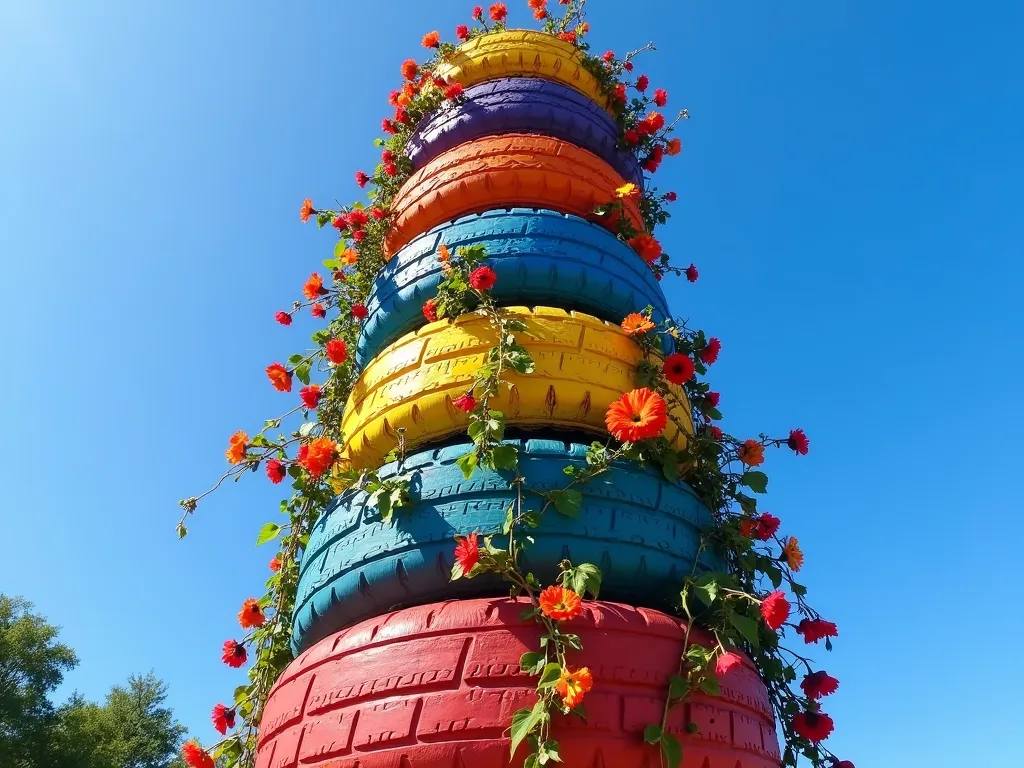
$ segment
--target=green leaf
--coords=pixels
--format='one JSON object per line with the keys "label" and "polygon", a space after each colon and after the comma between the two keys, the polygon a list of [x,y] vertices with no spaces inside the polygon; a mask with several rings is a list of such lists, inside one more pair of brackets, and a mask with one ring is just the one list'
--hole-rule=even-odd
{"label": "green leaf", "polygon": [[537,689],[549,688],[555,686],[558,680],[561,675],[562,669],[561,665],[557,663],[548,663],[543,670],[540,679],[537,684]]}
{"label": "green leaf", "polygon": [[308,361],[296,367],[294,371],[295,376],[304,384],[308,386],[310,382],[310,377],[311,363]]}
{"label": "green leaf", "polygon": [[741,479],[742,484],[750,488],[756,493],[766,493],[767,489],[768,479],[767,475],[763,472],[757,471],[751,471],[744,474]]}
{"label": "green leaf", "polygon": [[475,452],[470,452],[463,455],[457,459],[456,464],[461,470],[465,479],[469,479],[473,474],[478,464],[478,458]]}
{"label": "green leaf", "polygon": [[281,526],[272,522],[268,522],[260,530],[256,544],[256,546],[260,546],[277,538],[281,530]]}
{"label": "green leaf", "polygon": [[666,450],[662,455],[662,471],[664,476],[668,481],[673,482],[679,480],[678,457],[678,452],[671,450]]}
{"label": "green leaf", "polygon": [[710,695],[715,696],[721,696],[721,690],[719,682],[715,676],[707,676],[702,679],[700,684],[701,690]]}
{"label": "green leaf", "polygon": [[571,587],[576,593],[582,596],[588,591],[597,600],[602,582],[602,574],[599,567],[590,563],[583,563],[573,569]]}
{"label": "green leaf", "polygon": [[748,617],[729,611],[729,617],[730,621],[733,625],[754,648],[759,647],[758,634],[758,626],[756,622]]}
{"label": "green leaf", "polygon": [[649,744],[657,744],[660,742],[662,735],[662,728],[656,724],[648,724],[644,730],[644,741]]}
{"label": "green leaf", "polygon": [[684,697],[688,689],[687,681],[679,675],[674,675],[670,678],[669,685],[669,697],[673,700],[678,700]]}
{"label": "green leaf", "polygon": [[661,751],[668,764],[669,768],[679,768],[682,763],[682,748],[676,737],[670,734],[663,734],[660,743]]}
{"label": "green leaf", "polygon": [[492,452],[492,463],[494,468],[498,470],[513,470],[517,466],[518,458],[518,447],[511,445],[499,445],[494,448]]}
{"label": "green leaf", "polygon": [[549,492],[548,496],[559,513],[567,517],[574,518],[579,517],[582,498],[582,494],[578,491],[574,489],[560,489]]}
{"label": "green leaf", "polygon": [[289,357],[287,362],[289,366],[294,366],[302,362],[305,358],[305,356],[301,354],[294,354]]}
{"label": "green leaf", "polygon": [[532,709],[520,709],[513,716],[511,730],[511,754],[514,755],[520,743],[539,725],[546,719],[547,714],[544,700],[538,700]]}
{"label": "green leaf", "polygon": [[520,663],[522,670],[531,675],[536,675],[540,673],[543,668],[546,659],[545,655],[539,652],[528,652],[521,655]]}
{"label": "green leaf", "polygon": [[188,533],[187,527],[182,523],[179,522],[176,528],[176,532],[179,540],[180,540],[186,537]]}

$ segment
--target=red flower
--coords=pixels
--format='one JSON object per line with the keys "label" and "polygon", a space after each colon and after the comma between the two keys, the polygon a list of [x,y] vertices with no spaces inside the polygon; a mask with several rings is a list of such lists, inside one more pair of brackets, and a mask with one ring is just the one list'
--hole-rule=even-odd
{"label": "red flower", "polygon": [[467,413],[472,412],[476,406],[476,402],[472,392],[470,391],[455,399],[451,402],[455,407]]}
{"label": "red flower", "polygon": [[672,192],[670,191],[664,195],[665,200],[669,202],[675,202],[678,198],[677,192]]}
{"label": "red flower", "polygon": [[696,282],[699,276],[699,272],[692,262],[691,264],[685,271],[685,275],[690,283]]}
{"label": "red flower", "polygon": [[334,364],[339,365],[345,362],[347,358],[347,350],[344,340],[340,339],[331,339],[325,346],[325,354],[329,362]]}
{"label": "red flower", "polygon": [[776,534],[781,524],[780,519],[764,511],[758,518],[753,519],[754,525],[753,529],[748,535],[762,541],[768,541]]}
{"label": "red flower", "polygon": [[717,676],[721,677],[727,674],[734,668],[742,666],[743,660],[741,656],[731,651],[726,651],[716,658],[715,673]]}
{"label": "red flower", "polygon": [[483,10],[481,6],[474,6],[472,13],[472,18],[478,20],[482,20],[483,14]]}
{"label": "red flower", "polygon": [[274,363],[266,368],[266,374],[276,390],[283,392],[290,392],[292,385],[292,373],[279,363]]}
{"label": "red flower", "polygon": [[437,302],[433,299],[429,299],[422,305],[422,312],[424,316],[428,321],[433,322],[438,319],[437,308]]}
{"label": "red flower", "polygon": [[315,317],[322,318],[326,317],[326,309],[321,303],[317,302],[311,306],[311,314]]}
{"label": "red flower", "polygon": [[576,33],[567,31],[565,32],[561,32],[556,35],[561,40],[575,45],[577,38]]}
{"label": "red flower", "polygon": [[647,233],[640,233],[627,242],[649,265],[655,262],[661,255],[663,250],[661,244],[651,235]]}
{"label": "red flower", "polygon": [[310,198],[305,198],[300,209],[300,219],[304,224],[312,214],[316,213],[315,209]]}
{"label": "red flower", "polygon": [[327,292],[323,288],[323,280],[318,273],[313,273],[303,286],[303,294],[310,301]]}
{"label": "red flower", "polygon": [[407,80],[413,80],[418,73],[419,69],[417,62],[411,58],[404,61],[401,66],[401,75]]}
{"label": "red flower", "polygon": [[356,230],[362,229],[365,224],[367,224],[369,220],[369,216],[365,210],[359,208],[355,208],[348,213],[348,224],[351,229]]}
{"label": "red flower", "polygon": [[835,692],[839,686],[839,681],[823,671],[819,671],[807,674],[801,683],[801,687],[807,697],[811,699],[819,699]]}
{"label": "red flower", "polygon": [[461,40],[465,40],[469,39],[469,29],[467,25],[458,25],[456,29],[456,37]]}
{"label": "red flower", "polygon": [[787,442],[788,447],[800,455],[807,455],[809,447],[809,440],[802,429],[791,430]]}
{"label": "red flower", "polygon": [[390,150],[386,149],[381,152],[381,158],[383,163],[390,163],[394,161],[394,153]]}
{"label": "red flower", "polygon": [[528,7],[534,10],[543,9],[547,6],[547,0],[528,0]]}
{"label": "red flower", "polygon": [[320,386],[316,384],[312,384],[301,389],[299,394],[302,401],[306,408],[311,409],[317,409],[321,396],[321,391]]}
{"label": "red flower", "polygon": [[542,8],[534,10],[534,18],[539,21],[546,19],[548,17],[548,13],[545,9]]}
{"label": "red flower", "polygon": [[366,236],[365,230],[356,230],[352,233],[352,237],[355,242],[360,242],[364,240]]}
{"label": "red flower", "polygon": [[614,51],[608,50],[603,54],[602,59],[606,64],[610,64],[614,61],[615,57]]}
{"label": "red flower", "polygon": [[306,469],[313,478],[318,478],[334,464],[338,457],[338,445],[329,438],[321,437],[310,441],[300,447],[297,459],[297,463]]}
{"label": "red flower", "polygon": [[538,600],[542,613],[549,618],[559,621],[572,619],[581,614],[583,609],[580,596],[573,590],[557,585],[552,585],[543,590],[539,596]]}
{"label": "red flower", "polygon": [[242,463],[245,459],[249,437],[243,430],[239,430],[229,438],[229,447],[225,453],[227,459],[230,464],[235,465]]}
{"label": "red flower", "polygon": [[655,437],[661,434],[667,423],[667,407],[665,401],[658,393],[646,388],[639,388],[626,393],[608,407],[606,414],[606,425],[610,433],[618,440],[625,442],[632,442]]}
{"label": "red flower", "polygon": [[663,107],[667,104],[668,96],[666,89],[657,89],[654,94],[654,100],[655,104],[659,107]]}
{"label": "red flower", "polygon": [[351,313],[353,317],[359,320],[365,319],[368,315],[368,310],[365,305],[360,303],[352,304]]}
{"label": "red flower", "polygon": [[638,78],[635,86],[637,91],[644,92],[647,88],[649,84],[649,78],[645,75],[641,74]]}
{"label": "red flower", "polygon": [[468,574],[479,560],[478,534],[474,532],[463,538],[458,538],[454,556],[456,562],[462,569],[462,575]]}
{"label": "red flower", "polygon": [[280,560],[276,555],[269,561],[268,568],[273,572],[278,572],[281,568],[281,564]]}
{"label": "red flower", "polygon": [[221,734],[224,735],[228,729],[233,729],[235,726],[235,711],[232,709],[228,709],[225,705],[218,703],[213,709],[211,716],[214,728]]}
{"label": "red flower", "polygon": [[440,44],[440,32],[435,30],[423,36],[421,43],[426,48],[438,48]]}
{"label": "red flower", "polygon": [[716,337],[712,337],[707,343],[704,349],[700,352],[699,356],[702,362],[708,365],[715,363],[717,359],[722,346],[720,341]]}
{"label": "red flower", "polygon": [[647,115],[643,121],[647,128],[649,133],[655,133],[665,126],[665,119],[663,115],[657,112],[653,111]]}
{"label": "red flower", "polygon": [[717,408],[720,402],[720,393],[712,391],[709,391],[705,396],[705,402],[712,408]]}
{"label": "red flower", "polygon": [[184,744],[182,751],[182,755],[185,762],[190,768],[214,768],[215,764],[213,760],[207,752],[201,748],[195,739]]}
{"label": "red flower", "polygon": [[765,598],[760,607],[761,614],[767,626],[773,630],[778,630],[785,622],[789,615],[790,611],[790,604],[786,599],[783,592],[778,590],[773,592]]}
{"label": "red flower", "polygon": [[393,134],[397,133],[397,129],[390,119],[384,118],[381,124],[382,130],[388,133]]}
{"label": "red flower", "polygon": [[470,273],[469,280],[471,286],[478,291],[486,291],[492,289],[496,282],[497,276],[493,269],[487,266],[479,266]]}
{"label": "red flower", "polygon": [[500,2],[497,2],[490,6],[489,11],[490,19],[496,22],[503,22],[507,16],[507,8],[505,4]]}
{"label": "red flower", "polygon": [[343,213],[335,217],[332,222],[332,226],[340,231],[346,229],[348,220],[346,215]]}
{"label": "red flower", "polygon": [[463,93],[464,89],[461,83],[456,82],[447,86],[444,90],[444,94],[445,98],[452,100],[460,97]]}
{"label": "red flower", "polygon": [[290,314],[283,311],[278,311],[275,315],[276,321],[285,326],[289,326],[292,322],[292,318]]}
{"label": "red flower", "polygon": [[673,156],[680,154],[682,147],[681,139],[677,138],[673,138],[667,142],[665,147],[665,151],[668,155]]}
{"label": "red flower", "polygon": [[223,662],[236,669],[246,663],[247,657],[247,652],[245,646],[234,640],[228,640],[223,644],[222,651],[222,658]]}
{"label": "red flower", "polygon": [[360,170],[355,172],[355,177],[357,185],[361,188],[365,187],[368,182],[371,178],[364,172]]}
{"label": "red flower", "polygon": [[383,163],[383,169],[386,175],[391,176],[396,176],[398,172],[397,164],[392,163]]}
{"label": "red flower", "polygon": [[245,601],[238,615],[238,620],[242,628],[246,629],[263,626],[266,620],[258,600],[254,598],[250,598]]}
{"label": "red flower", "polygon": [[265,471],[270,481],[275,484],[280,483],[286,475],[286,465],[277,459],[271,459],[266,462]]}
{"label": "red flower", "polygon": [[635,130],[629,129],[624,134],[624,138],[627,143],[631,145],[635,145],[640,141],[640,137],[639,133]]}
{"label": "red flower", "polygon": [[816,644],[823,638],[838,636],[838,629],[835,623],[818,619],[807,619],[805,618],[797,625],[796,632],[803,635],[805,644],[815,643]]}
{"label": "red flower", "polygon": [[626,88],[625,84],[619,83],[614,90],[613,95],[615,101],[621,104],[625,104],[627,99],[626,94]]}
{"label": "red flower", "polygon": [[689,356],[679,353],[673,353],[665,359],[663,367],[663,374],[668,381],[674,384],[681,385],[693,377],[695,373],[695,367],[693,361]]}
{"label": "red flower", "polygon": [[796,733],[812,742],[817,743],[827,738],[834,729],[834,724],[831,718],[822,712],[808,711],[795,714],[793,721],[793,728]]}
{"label": "red flower", "polygon": [[850,761],[845,760],[837,763],[832,768],[855,768],[855,765]]}

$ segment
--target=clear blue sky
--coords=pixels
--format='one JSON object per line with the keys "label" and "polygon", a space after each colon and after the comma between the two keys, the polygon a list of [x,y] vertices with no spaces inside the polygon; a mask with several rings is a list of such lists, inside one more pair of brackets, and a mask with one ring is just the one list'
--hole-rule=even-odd
{"label": "clear blue sky", "polygon": [[[699,283],[667,282],[672,306],[721,338],[725,348],[713,372],[730,431],[777,434],[802,425],[812,439],[809,457],[772,454],[769,505],[806,549],[811,601],[840,627],[839,643],[823,665],[843,683],[826,708],[838,723],[831,747],[863,768],[1019,765],[1021,745],[1008,724],[1022,721],[1021,613],[1012,590],[1020,569],[1017,463],[1024,426],[1022,348],[1024,117],[1020,87],[1024,7],[1019,2],[658,2],[595,0],[591,18],[597,50],[659,44],[639,67],[694,117],[683,129],[684,154],[663,164],[659,185],[680,192],[675,216],[660,236],[679,262],[699,265]],[[33,599],[82,657],[67,685],[95,698],[130,673],[152,669],[169,682],[176,714],[200,736],[210,738],[209,710],[243,679],[218,661],[222,641],[238,633],[235,612],[262,585],[271,551],[252,547],[259,524],[274,517],[279,494],[256,475],[202,505],[186,542],[174,540],[178,499],[202,489],[221,472],[228,435],[285,410],[262,371],[306,339],[307,327],[280,328],[272,318],[331,249],[331,237],[297,221],[299,202],[353,198],[352,171],[372,164],[374,139],[402,59],[418,53],[421,34],[468,21],[469,0],[283,3],[0,1],[0,299],[2,303],[0,406],[6,440],[0,590]],[[526,0],[512,0],[511,21],[527,21]]]}

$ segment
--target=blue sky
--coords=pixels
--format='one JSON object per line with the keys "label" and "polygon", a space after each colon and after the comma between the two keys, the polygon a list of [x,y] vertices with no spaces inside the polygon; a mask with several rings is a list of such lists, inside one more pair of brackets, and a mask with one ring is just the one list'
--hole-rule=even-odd
{"label": "blue sky", "polygon": [[[802,425],[812,439],[809,457],[771,454],[769,506],[805,547],[811,602],[840,625],[840,641],[823,666],[843,683],[826,708],[838,724],[830,746],[862,767],[997,765],[1019,762],[1019,741],[1005,724],[1022,719],[1021,614],[1012,608],[1020,561],[1014,467],[1024,425],[1021,309],[1024,146],[1020,92],[1024,6],[1014,2],[661,2],[596,0],[590,19],[597,50],[659,45],[638,67],[693,115],[683,129],[684,153],[665,162],[657,184],[681,195],[662,241],[679,262],[699,265],[699,283],[667,282],[672,307],[724,341],[713,376],[729,431],[778,434]],[[279,494],[260,476],[203,503],[186,542],[174,540],[178,499],[205,488],[222,470],[227,436],[286,409],[262,373],[307,338],[305,324],[283,329],[272,321],[331,249],[331,237],[297,221],[299,202],[353,198],[352,173],[374,159],[373,140],[402,59],[418,54],[421,34],[467,21],[472,2],[276,3],[145,2],[0,2],[0,297],[4,312],[0,412],[7,441],[0,590],[32,599],[82,657],[67,685],[95,699],[130,673],[152,669],[169,683],[176,715],[202,738],[212,737],[208,711],[243,681],[217,658],[243,599],[261,588],[271,550],[252,548],[258,526],[274,516]],[[530,18],[524,1],[509,3],[513,24]]]}

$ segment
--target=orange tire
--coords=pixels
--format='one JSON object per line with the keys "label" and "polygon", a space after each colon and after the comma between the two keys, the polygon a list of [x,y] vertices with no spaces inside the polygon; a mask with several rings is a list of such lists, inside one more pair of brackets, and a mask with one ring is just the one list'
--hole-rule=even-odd
{"label": "orange tire", "polygon": [[[393,225],[383,245],[386,260],[417,236],[438,225],[464,215],[513,206],[544,208],[587,218],[592,215],[595,207],[616,199],[615,190],[626,183],[611,166],[593,154],[561,140],[528,134],[509,134],[478,139],[458,146],[440,155],[411,176],[399,190],[392,203]],[[644,227],[638,206],[633,200],[625,200],[625,212],[635,228],[642,231]]]}

